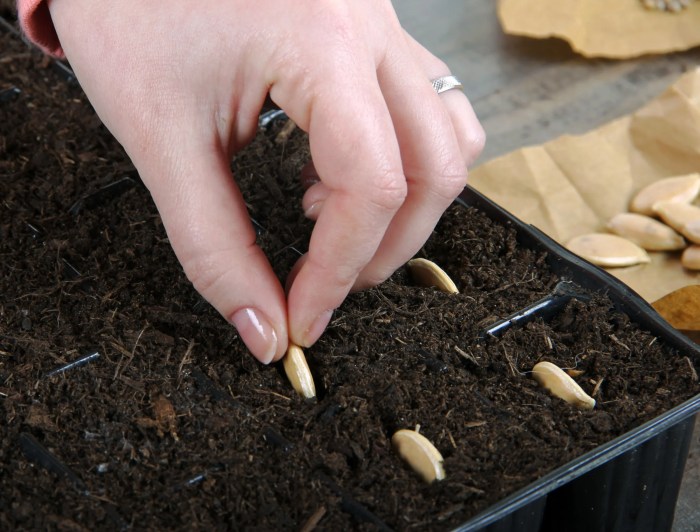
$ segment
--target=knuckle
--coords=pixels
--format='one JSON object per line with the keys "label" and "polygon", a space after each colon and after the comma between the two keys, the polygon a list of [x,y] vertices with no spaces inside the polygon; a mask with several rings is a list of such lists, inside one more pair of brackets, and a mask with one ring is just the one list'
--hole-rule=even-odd
{"label": "knuckle", "polygon": [[307,267],[315,272],[314,278],[319,279],[332,280],[330,285],[343,289],[351,287],[354,283],[360,270],[357,266],[351,262],[343,262],[338,264],[316,257],[312,251],[307,262]]}
{"label": "knuckle", "polygon": [[486,140],[486,134],[482,127],[480,127],[476,130],[471,130],[465,139],[465,157],[467,160],[468,166],[475,161],[482,152],[485,146]]}
{"label": "knuckle", "polygon": [[255,243],[234,250],[224,249],[216,251],[194,252],[181,262],[186,276],[198,292],[211,302],[221,292],[222,288],[231,272],[231,257],[234,256],[244,264],[248,261],[249,257],[254,251]]}
{"label": "knuckle", "polygon": [[464,187],[467,181],[466,174],[466,167],[459,169],[455,168],[451,171],[447,171],[439,178],[432,183],[432,189],[434,194],[443,199],[450,202],[460,194]]}
{"label": "knuckle", "polygon": [[406,180],[402,173],[394,171],[390,171],[384,173],[373,182],[368,198],[371,203],[383,210],[394,212],[400,208],[406,199],[408,192],[408,188]]}
{"label": "knuckle", "polygon": [[199,293],[205,296],[215,291],[218,283],[220,283],[225,273],[223,269],[218,266],[218,261],[211,255],[197,255],[183,262],[183,269],[188,279]]}

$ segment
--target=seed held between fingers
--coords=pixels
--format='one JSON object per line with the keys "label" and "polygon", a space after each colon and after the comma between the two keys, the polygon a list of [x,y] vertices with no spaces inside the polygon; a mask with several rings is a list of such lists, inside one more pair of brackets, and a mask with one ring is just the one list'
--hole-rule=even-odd
{"label": "seed held between fingers", "polygon": [[700,192],[700,174],[696,174],[662,179],[654,182],[640,190],[634,197],[630,204],[630,211],[646,215],[653,216],[655,211],[655,205],[663,202],[686,203],[690,203],[697,197]]}
{"label": "seed held between fingers", "polygon": [[613,217],[608,223],[608,229],[617,235],[627,239],[635,243],[646,250],[653,251],[663,251],[683,249],[686,245],[685,239],[670,227],[648,216],[634,213],[620,213]]}
{"label": "seed held between fingers", "polygon": [[581,409],[594,409],[596,401],[591,397],[563,370],[551,362],[542,361],[535,365],[532,370],[533,378],[542,386],[548,390],[555,396]]}
{"label": "seed held between fingers", "polygon": [[283,366],[286,374],[295,391],[300,395],[308,399],[316,398],[316,391],[313,378],[302,349],[298,345],[290,344],[283,360]]}
{"label": "seed held between fingers", "polygon": [[646,251],[633,242],[619,236],[605,233],[589,233],[571,239],[566,245],[568,249],[594,264],[605,267],[622,267],[645,263],[652,261]]}
{"label": "seed held between fingers", "polygon": [[413,430],[406,429],[402,429],[395,432],[391,439],[393,446],[398,453],[426,482],[431,483],[436,480],[442,480],[446,477],[443,465],[443,458],[440,453],[429,440],[419,433]]}
{"label": "seed held between fingers", "polygon": [[431,261],[423,258],[417,258],[408,261],[407,266],[409,272],[414,282],[422,286],[430,287],[434,287],[443,292],[456,294],[460,292],[452,280],[438,265]]}

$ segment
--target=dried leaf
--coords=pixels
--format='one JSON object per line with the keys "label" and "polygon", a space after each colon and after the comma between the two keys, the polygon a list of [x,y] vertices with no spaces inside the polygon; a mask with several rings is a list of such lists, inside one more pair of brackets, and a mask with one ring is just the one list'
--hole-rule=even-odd
{"label": "dried leaf", "polygon": [[700,331],[700,285],[690,285],[674,291],[651,304],[657,312],[676,329],[686,331]]}

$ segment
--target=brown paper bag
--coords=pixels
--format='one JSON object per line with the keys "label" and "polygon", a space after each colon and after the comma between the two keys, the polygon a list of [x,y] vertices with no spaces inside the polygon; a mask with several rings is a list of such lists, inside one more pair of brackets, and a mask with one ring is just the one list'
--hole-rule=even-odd
{"label": "brown paper bag", "polygon": [[[564,136],[542,145],[521,149],[486,163],[471,171],[470,184],[524,221],[533,224],[561,243],[583,233],[605,230],[606,222],[617,213],[627,211],[632,195],[655,179],[700,172],[700,68],[684,75],[664,93],[634,114],[614,121],[586,134],[578,136]],[[686,271],[680,264],[680,252],[650,252],[651,264],[608,270],[651,302],[680,287],[700,283],[700,272]]]}
{"label": "brown paper bag", "polygon": [[569,42],[573,49],[584,56],[622,59],[648,54],[656,54],[684,50],[700,45],[700,1],[695,1],[685,10],[675,13],[648,10],[637,0],[499,0],[498,13],[501,24],[506,33],[538,38],[559,37]]}

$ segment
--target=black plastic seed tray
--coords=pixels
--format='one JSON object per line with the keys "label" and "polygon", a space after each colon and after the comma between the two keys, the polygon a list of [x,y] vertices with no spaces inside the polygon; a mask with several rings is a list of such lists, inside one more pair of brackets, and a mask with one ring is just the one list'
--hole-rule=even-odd
{"label": "black plastic seed tray", "polygon": [[[463,532],[482,530],[495,532],[534,531],[614,531],[657,532],[671,529],[678,495],[694,427],[695,416],[700,410],[700,394],[662,415],[575,459],[492,506],[456,529]],[[549,265],[556,274],[588,289],[605,292],[618,310],[625,313],[637,324],[692,360],[700,360],[700,347],[672,328],[655,310],[630,288],[605,271],[573,254],[533,226],[527,225],[468,186],[457,201],[462,205],[477,207],[496,222],[512,224],[516,229],[519,243],[528,248],[547,251]]]}
{"label": "black plastic seed tray", "polygon": [[[550,531],[659,531],[670,530],[694,425],[694,415],[700,412],[700,394],[650,421],[562,466],[494,505],[461,525],[457,530],[466,532],[480,530],[497,532]],[[522,222],[471,188],[467,188],[457,201],[463,205],[476,207],[497,222],[515,226],[521,246],[547,251],[549,265],[555,274],[585,288],[606,293],[618,310],[627,314],[635,322],[678,351],[679,355],[700,361],[700,347],[673,329],[634,291],[603,270],[574,255],[540,231]],[[25,434],[19,443],[30,460],[66,478],[79,490],[85,489],[81,479],[29,436]],[[72,207],[75,212],[119,193],[133,184],[129,177],[83,198]],[[229,396],[217,390],[200,371],[193,375],[199,386],[214,396],[230,400]],[[95,351],[52,371],[52,375],[91,361],[100,355]],[[354,513],[366,514],[366,510],[336,486],[337,494]],[[12,87],[0,94],[0,103],[12,101],[18,94],[18,89]],[[283,436],[270,431],[267,436],[274,445],[288,445]],[[263,115],[262,128],[282,114],[277,110],[274,115]],[[364,519],[379,529],[386,527],[370,515]],[[204,473],[187,480],[185,484],[197,483],[204,478]],[[15,32],[1,17],[0,30]],[[114,523],[121,529],[122,518],[112,511]],[[42,231],[30,225],[34,238],[41,238]],[[68,80],[73,81],[72,73],[60,64]]]}

